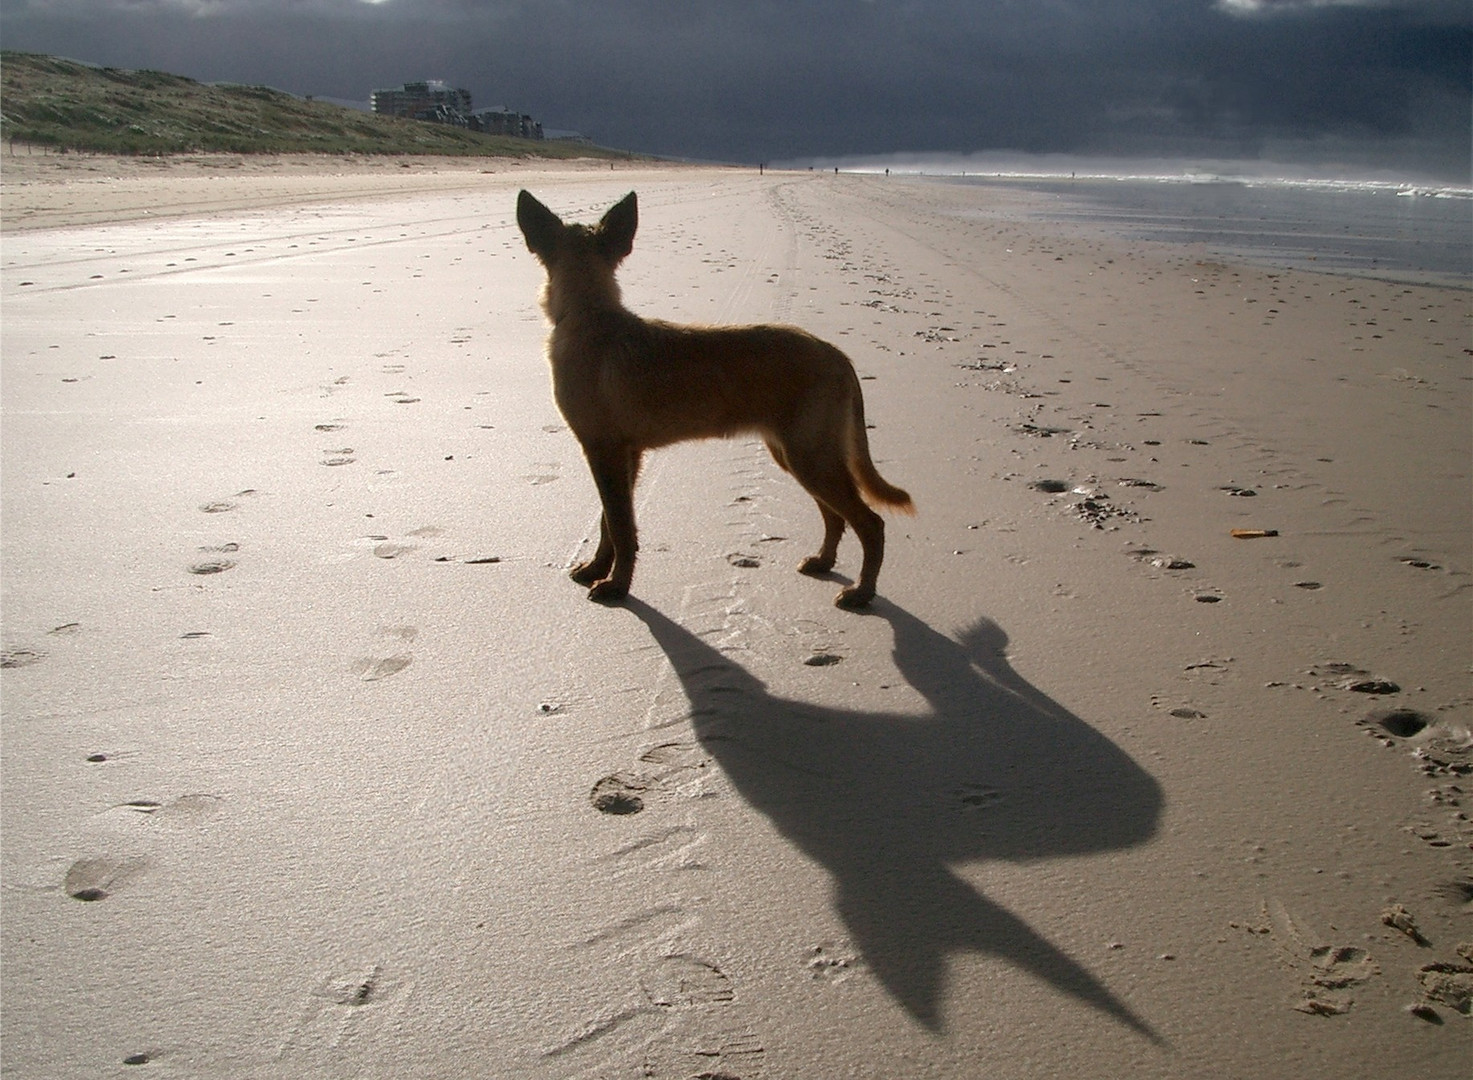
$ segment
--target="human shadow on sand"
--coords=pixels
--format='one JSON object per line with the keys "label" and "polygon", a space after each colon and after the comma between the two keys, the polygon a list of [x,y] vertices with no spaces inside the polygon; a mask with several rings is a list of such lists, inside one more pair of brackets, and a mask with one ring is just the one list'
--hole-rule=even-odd
{"label": "human shadow on sand", "polygon": [[952,863],[990,859],[1019,862],[1113,851],[1143,843],[1155,833],[1163,800],[1158,784],[1117,746],[1013,672],[1005,657],[1006,634],[993,622],[981,618],[954,641],[889,603],[874,610],[894,627],[894,660],[906,680],[930,702],[930,715],[849,711],[778,697],[728,655],[652,608],[631,598],[627,607],[645,623],[671,662],[689,700],[695,735],[747,801],[835,878],[835,906],[856,945],[886,988],[913,1017],[934,1031],[943,1028],[942,995],[947,954],[969,949],[1001,958],[1158,1043],[1159,1037],[1088,970],[1017,916],[985,897],[952,870]]}

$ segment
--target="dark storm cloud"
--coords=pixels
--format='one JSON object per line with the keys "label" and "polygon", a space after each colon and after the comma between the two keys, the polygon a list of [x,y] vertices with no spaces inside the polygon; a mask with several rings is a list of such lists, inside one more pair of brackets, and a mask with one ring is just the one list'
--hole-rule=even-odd
{"label": "dark storm cloud", "polygon": [[501,104],[534,114],[549,127],[580,129],[605,144],[710,159],[743,160],[910,151],[972,152],[993,149],[1090,154],[1337,157],[1352,164],[1427,169],[1466,179],[1473,105],[1473,18],[1466,3],[1439,0],[1037,0],[605,0],[601,3],[422,0],[11,0],[0,19],[5,45],[123,67],[155,67],[203,79],[264,83],[299,93],[364,100],[371,88],[436,77],[470,89],[479,105]]}

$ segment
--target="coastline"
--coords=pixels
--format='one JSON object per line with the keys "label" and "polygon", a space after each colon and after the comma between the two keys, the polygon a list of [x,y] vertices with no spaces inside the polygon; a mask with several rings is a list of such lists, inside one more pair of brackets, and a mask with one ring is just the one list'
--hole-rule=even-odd
{"label": "coastline", "polygon": [[[650,166],[293,162],[22,174],[0,167],[3,323],[3,923],[5,1070],[16,1077],[119,1072],[131,1056],[176,1075],[291,1076],[337,1073],[691,1077],[1462,1075],[1469,1020],[1450,1003],[1470,966],[1469,661],[1472,421],[1467,291],[1239,266],[1186,247],[1073,235],[1000,208],[993,192],[847,176]],[[536,267],[511,220],[521,185],[573,220],[592,221],[631,187],[641,194],[641,230],[620,280],[631,309],[679,321],[796,323],[845,348],[861,375],[879,470],[915,496],[918,517],[892,520],[879,600],[868,616],[833,609],[834,584],[793,574],[819,529],[811,501],[748,439],[652,454],[638,494],[643,552],[629,608],[589,605],[564,569],[598,534],[594,487],[548,395]],[[638,813],[601,813],[597,793],[637,794]]]}

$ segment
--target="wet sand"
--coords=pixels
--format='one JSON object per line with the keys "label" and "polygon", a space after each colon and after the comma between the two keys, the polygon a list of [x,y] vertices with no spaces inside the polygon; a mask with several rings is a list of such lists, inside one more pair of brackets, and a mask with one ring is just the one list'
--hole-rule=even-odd
{"label": "wet sand", "polygon": [[[1473,826],[1468,825],[1473,422],[1468,292],[1206,262],[1193,248],[1105,241],[1008,217],[1009,192],[848,176],[543,164],[73,161],[28,170],[0,160],[3,440],[0,897],[5,1073],[175,1076],[1014,1077],[1460,1076],[1466,1067],[1473,958]],[[892,518],[880,599],[863,615],[830,603],[858,562],[851,537],[829,582],[793,573],[821,533],[813,503],[749,440],[675,447],[652,456],[639,488],[642,558],[627,607],[593,606],[565,574],[597,538],[597,496],[548,392],[536,266],[512,221],[522,185],[569,219],[592,220],[630,188],[640,191],[641,229],[621,278],[629,307],[673,320],[794,322],[843,346],[861,372],[878,467],[916,499],[916,518]]]}

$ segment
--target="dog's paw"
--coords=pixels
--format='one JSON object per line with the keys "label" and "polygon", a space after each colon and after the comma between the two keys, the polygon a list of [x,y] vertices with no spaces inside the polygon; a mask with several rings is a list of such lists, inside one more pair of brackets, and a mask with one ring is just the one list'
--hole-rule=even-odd
{"label": "dog's paw", "polygon": [[605,579],[596,583],[589,589],[588,598],[593,601],[605,604],[616,604],[622,602],[627,596],[629,588],[625,585],[620,585],[609,579]]}
{"label": "dog's paw", "polygon": [[573,581],[585,586],[590,586],[604,578],[607,574],[609,567],[605,565],[601,566],[592,561],[588,561],[574,566],[570,571],[569,575]]}
{"label": "dog's paw", "polygon": [[874,597],[875,593],[874,588],[866,588],[859,586],[850,586],[840,591],[834,601],[836,607],[847,610],[854,610],[862,608],[868,605]]}
{"label": "dog's paw", "polygon": [[826,559],[816,555],[805,558],[798,566],[798,573],[809,576],[821,576],[832,570],[835,563],[835,559]]}

